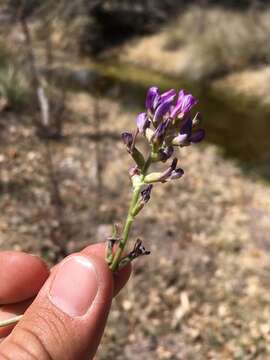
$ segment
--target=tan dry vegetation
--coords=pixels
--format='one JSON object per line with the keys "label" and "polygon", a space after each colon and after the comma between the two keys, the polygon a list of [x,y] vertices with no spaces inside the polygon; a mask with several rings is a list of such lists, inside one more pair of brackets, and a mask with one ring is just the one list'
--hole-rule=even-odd
{"label": "tan dry vegetation", "polygon": [[[262,72],[270,61],[270,49],[269,45],[270,29],[270,10],[251,9],[239,12],[216,7],[206,7],[190,6],[177,20],[164,28],[157,34],[138,39],[126,45],[119,53],[122,61],[130,62],[171,75],[186,78],[197,81],[208,81],[214,78],[219,78],[229,85],[229,89],[238,91],[243,94],[248,96],[249,84],[253,91],[253,95],[260,97],[264,88],[263,96],[267,96],[269,92],[269,80],[265,80],[263,85],[258,66],[262,67]],[[252,71],[255,75],[250,77],[250,72],[243,72],[232,81],[227,81],[226,74],[235,73],[252,67]]]}

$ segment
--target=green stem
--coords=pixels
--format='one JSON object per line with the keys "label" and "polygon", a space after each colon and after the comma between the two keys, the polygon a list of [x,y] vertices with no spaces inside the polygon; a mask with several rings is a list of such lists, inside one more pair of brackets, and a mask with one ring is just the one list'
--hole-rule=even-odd
{"label": "green stem", "polygon": [[133,194],[127,216],[122,236],[119,245],[113,258],[113,260],[111,264],[110,263],[110,268],[112,271],[116,271],[124,249],[126,245],[133,222],[135,217],[133,214],[133,212],[138,202],[140,195],[142,186],[144,185],[144,179],[151,164],[151,155],[150,155],[145,163],[144,167],[142,170],[142,175],[140,184],[135,188]]}
{"label": "green stem", "polygon": [[126,221],[123,232],[123,235],[121,239],[118,247],[111,264],[110,267],[112,271],[116,271],[118,266],[119,261],[128,239],[130,230],[133,222],[134,221],[134,217],[132,214],[133,210],[137,203],[140,195],[141,188],[143,184],[140,184],[134,191],[129,209]]}
{"label": "green stem", "polygon": [[24,315],[18,315],[18,316],[11,318],[10,318],[6,320],[0,321],[0,328],[3,327],[4,327],[15,324],[20,321],[23,316]]}

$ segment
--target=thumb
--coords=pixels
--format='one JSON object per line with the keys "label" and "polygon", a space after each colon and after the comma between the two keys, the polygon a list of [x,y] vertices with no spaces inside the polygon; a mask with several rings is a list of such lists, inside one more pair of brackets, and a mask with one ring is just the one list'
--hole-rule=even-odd
{"label": "thumb", "polygon": [[92,359],[96,351],[102,335],[111,303],[113,291],[113,277],[104,260],[92,254],[77,253],[70,256],[63,260],[55,269],[22,319],[7,339],[0,346],[0,358],[22,360],[61,360]]}

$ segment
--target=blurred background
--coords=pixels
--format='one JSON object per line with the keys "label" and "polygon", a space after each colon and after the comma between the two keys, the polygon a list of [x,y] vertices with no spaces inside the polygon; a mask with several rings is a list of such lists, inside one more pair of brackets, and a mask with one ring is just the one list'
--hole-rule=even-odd
{"label": "blurred background", "polygon": [[137,261],[131,281],[114,302],[107,329],[97,356],[97,360],[120,359],[170,359],[193,360],[270,359],[270,237],[270,43],[270,2],[246,0],[231,1],[131,0],[0,0],[0,249],[23,250],[41,255],[51,264],[91,243],[102,241],[110,235],[112,222],[123,222],[130,197],[130,185],[127,172],[132,163],[120,139],[120,132],[134,129],[136,113],[143,111],[146,89],[153,84],[163,89],[184,88],[200,99],[197,109],[203,114],[203,126],[207,132],[207,141],[203,144],[181,149],[180,162],[186,174],[181,181],[162,185],[156,188],[149,205],[139,217],[131,235],[143,238],[152,255]]}

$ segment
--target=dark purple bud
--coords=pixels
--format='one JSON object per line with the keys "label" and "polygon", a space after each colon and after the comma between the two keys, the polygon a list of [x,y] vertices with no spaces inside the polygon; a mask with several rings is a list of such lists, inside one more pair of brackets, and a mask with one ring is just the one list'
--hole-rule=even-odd
{"label": "dark purple bud", "polygon": [[144,133],[146,129],[150,126],[150,121],[149,121],[146,113],[144,112],[142,113],[141,113],[137,116],[136,121],[137,127],[140,133]]}
{"label": "dark purple bud", "polygon": [[138,257],[145,255],[149,255],[150,253],[150,251],[146,250],[141,240],[139,239],[137,239],[134,246],[133,250],[126,256],[121,259],[119,263],[118,270],[122,269],[124,267],[130,263],[135,259]]}
{"label": "dark purple bud", "polygon": [[201,141],[205,138],[205,130],[203,129],[199,129],[197,130],[191,135],[189,139],[191,143],[197,143]]}
{"label": "dark purple bud", "polygon": [[142,199],[144,202],[145,203],[147,203],[150,199],[151,193],[153,186],[151,183],[150,185],[148,185],[145,189],[141,191],[141,195]]}
{"label": "dark purple bud", "polygon": [[180,135],[187,135],[188,139],[191,136],[192,132],[192,121],[191,117],[188,117],[183,123],[180,129]]}
{"label": "dark purple bud", "polygon": [[128,132],[125,132],[121,134],[122,138],[122,139],[128,150],[130,150],[133,142],[133,136],[132,134]]}
{"label": "dark purple bud", "polygon": [[166,162],[172,155],[174,151],[174,150],[173,146],[168,146],[159,150],[159,160],[163,162]]}
{"label": "dark purple bud", "polygon": [[174,108],[171,113],[172,118],[173,117],[178,116],[183,116],[189,112],[193,106],[197,104],[199,102],[198,101],[195,97],[190,94],[185,94],[184,90],[181,90],[179,93],[178,99]]}
{"label": "dark purple bud", "polygon": [[174,158],[170,167],[172,169],[170,170],[175,170],[178,162],[178,159],[176,158]]}
{"label": "dark purple bud", "polygon": [[174,170],[176,170],[176,168],[178,160],[177,158],[174,158],[169,168],[163,172],[158,180],[158,181],[162,182],[166,182],[170,177]]}
{"label": "dark purple bud", "polygon": [[177,179],[183,176],[184,172],[185,171],[181,168],[180,168],[173,170],[170,176],[170,179],[173,180]]}
{"label": "dark purple bud", "polygon": [[151,111],[152,112],[157,104],[160,96],[159,89],[156,87],[150,87],[147,93],[146,100],[146,109]]}
{"label": "dark purple bud", "polygon": [[150,251],[147,251],[144,246],[141,240],[139,239],[137,239],[134,246],[133,250],[130,254],[133,259],[140,256],[145,255],[149,255],[150,253]]}

